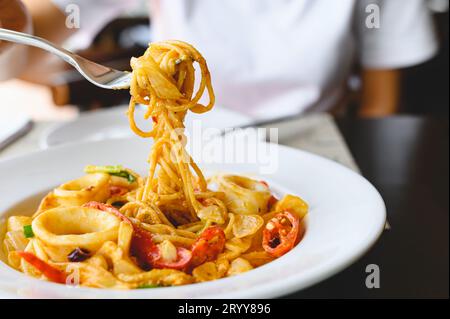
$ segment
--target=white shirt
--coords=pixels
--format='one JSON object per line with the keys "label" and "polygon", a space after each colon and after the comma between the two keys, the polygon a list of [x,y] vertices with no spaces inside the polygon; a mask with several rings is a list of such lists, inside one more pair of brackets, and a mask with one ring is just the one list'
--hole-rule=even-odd
{"label": "white shirt", "polygon": [[[438,48],[434,37],[430,15],[423,0],[338,0],[166,0],[149,0],[152,29],[152,40],[177,39],[192,43],[205,57],[211,72],[218,104],[250,115],[256,118],[269,118],[294,114],[312,110],[322,111],[331,108],[341,95],[353,63],[357,60],[366,68],[401,68],[422,62],[433,56]],[[82,21],[81,26],[95,25],[96,29],[125,7],[126,1],[112,0],[91,1],[87,0],[54,0],[62,9],[66,3],[79,3]],[[368,4],[375,4],[379,10],[379,28],[369,28],[375,9]],[[83,19],[84,6],[90,12]]]}

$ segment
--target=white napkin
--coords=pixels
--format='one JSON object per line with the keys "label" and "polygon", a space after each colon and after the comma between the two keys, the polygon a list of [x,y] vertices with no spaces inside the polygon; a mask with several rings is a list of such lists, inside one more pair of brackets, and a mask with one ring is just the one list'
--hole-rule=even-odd
{"label": "white napkin", "polygon": [[4,118],[0,118],[0,150],[1,150],[22,136],[29,132],[32,126],[32,121],[28,116],[18,115],[17,116]]}

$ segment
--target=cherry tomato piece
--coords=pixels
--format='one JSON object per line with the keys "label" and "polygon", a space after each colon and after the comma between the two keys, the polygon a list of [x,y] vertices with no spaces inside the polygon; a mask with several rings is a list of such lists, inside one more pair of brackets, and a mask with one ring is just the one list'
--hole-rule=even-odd
{"label": "cherry tomato piece", "polygon": [[195,267],[208,261],[214,260],[223,250],[225,246],[226,239],[224,231],[220,227],[216,226],[210,226],[204,230],[198,239],[194,243],[192,246],[192,257],[191,266]]}
{"label": "cherry tomato piece", "polygon": [[44,275],[49,280],[53,282],[58,283],[65,284],[67,280],[67,276],[66,273],[52,266],[46,262],[42,260],[32,253],[28,252],[20,251],[22,252],[17,252],[20,257],[30,264]]}
{"label": "cherry tomato piece", "polygon": [[[153,261],[153,267],[156,268],[165,268],[181,270],[186,268],[190,262],[192,258],[192,254],[190,250],[181,247],[177,247],[177,259],[178,260],[169,262],[162,260],[162,258],[161,257],[157,258]],[[161,256],[160,253],[159,256]]]}

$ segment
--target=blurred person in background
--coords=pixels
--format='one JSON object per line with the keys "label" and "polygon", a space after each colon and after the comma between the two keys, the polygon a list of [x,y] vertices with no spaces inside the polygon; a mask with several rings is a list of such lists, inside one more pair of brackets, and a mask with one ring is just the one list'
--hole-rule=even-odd
{"label": "blurred person in background", "polygon": [[[337,1],[315,0],[148,0],[152,33],[151,40],[179,39],[193,44],[205,57],[211,70],[218,103],[224,106],[258,118],[273,118],[313,111],[330,111],[342,102],[349,75],[355,64],[360,65],[360,77],[362,81],[361,98],[358,114],[367,117],[379,117],[397,113],[399,105],[401,74],[400,69],[424,62],[436,53],[437,47],[430,15],[424,0],[343,0]],[[32,18],[34,34],[61,45],[69,37],[76,37],[81,45],[88,45],[91,38],[107,23],[126,9],[135,5],[135,1],[111,0],[23,0]],[[38,49],[28,48],[28,55],[21,77],[25,79],[45,71],[43,60],[46,54]],[[79,10],[80,29],[66,27],[66,14],[70,13],[69,6],[75,4]],[[0,21],[9,20],[21,11],[16,9],[0,10]],[[18,0],[0,0],[0,8],[13,4]]]}
{"label": "blurred person in background", "polygon": [[[4,28],[16,31],[25,32],[30,32],[31,30],[30,16],[28,15],[24,4],[17,0],[0,0],[0,28]],[[23,71],[23,67],[26,65],[27,53],[26,55],[27,48],[21,46],[17,46],[0,40],[0,81],[14,76],[19,74]]]}

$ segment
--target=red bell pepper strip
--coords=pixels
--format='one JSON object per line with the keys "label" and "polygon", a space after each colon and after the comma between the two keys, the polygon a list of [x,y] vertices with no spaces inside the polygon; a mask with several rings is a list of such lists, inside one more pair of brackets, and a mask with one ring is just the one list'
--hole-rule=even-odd
{"label": "red bell pepper strip", "polygon": [[51,281],[57,283],[66,284],[67,280],[67,276],[66,273],[50,265],[33,254],[33,253],[21,251],[16,253],[21,257],[39,271],[46,277]]}

